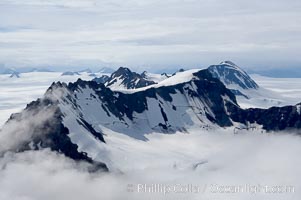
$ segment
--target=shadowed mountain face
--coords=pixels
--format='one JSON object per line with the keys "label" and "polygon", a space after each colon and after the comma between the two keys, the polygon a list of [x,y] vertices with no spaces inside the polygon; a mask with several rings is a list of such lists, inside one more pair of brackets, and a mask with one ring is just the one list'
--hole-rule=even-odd
{"label": "shadowed mountain face", "polygon": [[110,77],[106,75],[102,75],[101,77],[97,77],[92,80],[92,81],[96,81],[94,82],[105,84],[108,80],[109,82]]}
{"label": "shadowed mountain face", "polygon": [[[28,150],[37,150],[47,148],[57,152],[61,153],[70,158],[77,161],[84,161],[90,164],[88,170],[92,172],[100,170],[104,171],[108,170],[105,164],[93,160],[84,152],[79,152],[77,144],[72,143],[69,136],[70,133],[68,128],[63,123],[63,115],[59,107],[59,102],[46,95],[43,99],[39,99],[30,103],[21,113],[13,114],[7,122],[1,131],[5,135],[11,137],[15,137],[15,141],[7,140],[7,146],[0,147],[0,155],[9,150],[10,151],[20,152]],[[78,122],[79,123],[86,128],[97,137],[100,142],[104,142],[104,139],[101,133],[98,133],[85,122],[84,119],[79,119]]]}
{"label": "shadowed mountain face", "polygon": [[263,109],[253,108],[244,110],[230,104],[227,105],[229,113],[232,120],[243,124],[250,124],[255,123],[261,125],[264,130],[271,131],[279,131],[293,129],[301,129],[301,115],[300,111],[301,103],[294,106],[274,107],[267,109]]}
{"label": "shadowed mountain face", "polygon": [[208,68],[208,70],[212,73],[213,77],[217,78],[227,86],[230,85],[236,85],[242,88],[243,89],[258,89],[259,87],[251,77],[244,71],[236,65],[230,61],[225,61],[218,65],[213,65]]}
{"label": "shadowed mountain face", "polygon": [[[219,79],[214,78],[210,69],[194,72],[184,72],[191,78],[183,80],[177,80],[184,76],[181,72],[172,77],[178,83],[160,84],[133,92],[115,92],[103,84],[92,81],[79,80],[74,83],[67,84],[58,82],[53,84],[47,91],[43,99],[30,103],[22,113],[12,115],[2,130],[9,133],[8,137],[20,138],[15,142],[9,143],[4,147],[0,147],[0,153],[9,150],[21,151],[32,149],[50,148],[76,160],[84,160],[103,169],[107,169],[99,158],[98,153],[91,155],[85,154],[85,149],[94,147],[100,149],[105,144],[104,129],[118,132],[140,140],[146,140],[144,135],[152,132],[171,133],[178,131],[184,132],[193,127],[204,129],[233,126],[234,122],[247,125],[252,124],[261,125],[266,131],[274,131],[290,129],[301,129],[300,105],[266,109],[251,109],[243,110],[237,104],[235,96]],[[118,73],[113,74],[111,78],[121,77],[128,78],[133,75],[126,69],[120,69]],[[17,127],[31,127],[25,129]]]}

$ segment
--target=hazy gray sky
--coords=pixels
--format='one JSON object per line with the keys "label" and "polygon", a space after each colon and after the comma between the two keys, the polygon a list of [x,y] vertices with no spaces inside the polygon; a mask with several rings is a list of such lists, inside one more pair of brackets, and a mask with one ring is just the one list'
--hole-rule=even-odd
{"label": "hazy gray sky", "polygon": [[236,0],[117,0],[0,0],[0,64],[7,66],[100,66],[104,63],[116,63],[116,65],[137,66],[152,68],[169,67],[200,67],[218,63],[223,60],[231,60],[246,68],[261,67],[290,67],[301,66],[301,15],[301,0],[254,0],[250,1]]}

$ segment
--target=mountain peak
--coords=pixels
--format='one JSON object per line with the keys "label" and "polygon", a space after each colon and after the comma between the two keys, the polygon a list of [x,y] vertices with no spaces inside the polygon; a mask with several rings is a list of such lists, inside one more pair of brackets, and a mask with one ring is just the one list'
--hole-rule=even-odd
{"label": "mountain peak", "polygon": [[13,72],[10,76],[10,78],[20,78],[20,73],[15,71],[16,72]]}
{"label": "mountain peak", "polygon": [[146,78],[147,78],[147,73],[148,75],[147,71],[143,71],[143,73],[141,73],[141,77]]}
{"label": "mountain peak", "polygon": [[128,75],[133,73],[129,68],[123,67],[119,67],[116,71],[112,73],[112,77],[116,77],[124,75]]}
{"label": "mountain peak", "polygon": [[228,65],[236,67],[238,67],[236,64],[231,61],[224,61],[219,64],[221,65]]}
{"label": "mountain peak", "polygon": [[122,88],[131,89],[139,88],[154,84],[156,83],[153,81],[147,80],[146,76],[145,78],[146,73],[140,74],[133,72],[128,68],[124,67],[120,67],[118,70],[113,73],[112,74],[110,78],[107,82],[106,86],[110,87],[112,89],[118,89]]}
{"label": "mountain peak", "polygon": [[[230,61],[226,61],[222,62],[218,65],[211,65],[208,69],[212,74],[214,77],[220,79],[226,86],[231,87],[238,87],[244,89],[258,89],[259,87],[253,79],[242,69],[232,62]],[[236,88],[230,88],[233,89],[238,89]]]}
{"label": "mountain peak", "polygon": [[119,67],[116,72],[132,72],[129,68],[125,67]]}

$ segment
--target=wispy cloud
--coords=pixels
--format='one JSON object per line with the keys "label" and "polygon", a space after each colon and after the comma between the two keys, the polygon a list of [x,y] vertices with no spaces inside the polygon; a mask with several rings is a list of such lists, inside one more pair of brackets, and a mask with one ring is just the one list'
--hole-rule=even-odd
{"label": "wispy cloud", "polygon": [[[14,63],[21,63],[26,59],[37,65],[55,65],[61,60],[85,60],[88,66],[88,60],[101,60],[105,62],[116,63],[137,66],[141,65],[162,67],[167,66],[185,65],[189,67],[201,64],[205,65],[215,63],[225,59],[232,59],[245,67],[251,67],[258,64],[272,66],[297,65],[301,63],[301,58],[295,53],[301,50],[300,38],[301,32],[301,2],[294,0],[285,1],[273,0],[261,1],[257,0],[249,2],[234,0],[227,1],[191,0],[144,1],[132,0],[75,0],[71,1],[57,0],[48,1],[36,0],[23,1],[15,0],[5,0],[0,2],[0,17],[1,21],[0,34],[0,42],[5,45],[0,46],[0,62],[8,65]],[[13,27],[27,27],[22,29]],[[27,61],[24,65],[31,65]],[[24,42],[30,46],[24,46]],[[190,58],[188,63],[186,58]]]}

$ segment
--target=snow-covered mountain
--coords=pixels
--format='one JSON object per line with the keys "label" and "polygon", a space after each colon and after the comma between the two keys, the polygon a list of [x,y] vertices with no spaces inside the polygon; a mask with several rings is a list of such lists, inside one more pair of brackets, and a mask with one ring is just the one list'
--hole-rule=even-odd
{"label": "snow-covered mountain", "polygon": [[81,74],[79,72],[67,71],[65,72],[64,73],[63,71],[62,76],[77,76],[75,75],[79,76]]}
{"label": "snow-covered mountain", "polygon": [[97,77],[101,75],[107,75],[107,73],[97,72],[93,73],[91,69],[87,68],[88,69],[85,69],[77,71],[66,71],[61,74],[61,76],[76,76],[87,75],[91,77]]}
{"label": "snow-covered mountain", "polygon": [[62,76],[80,76],[82,74],[88,74],[90,76],[96,76],[92,71],[91,69],[87,68],[82,70],[76,71],[66,71],[62,73]]}
{"label": "snow-covered mountain", "polygon": [[223,82],[225,86],[233,91],[235,94],[240,95],[244,95],[241,91],[240,89],[246,90],[249,89],[258,89],[259,87],[253,79],[243,70],[231,61],[225,61],[217,65],[212,65],[208,67],[208,69],[212,74],[215,78],[217,78],[222,82]]}
{"label": "snow-covered mountain", "polygon": [[231,61],[225,61],[217,65],[212,65],[208,67],[208,69],[216,79],[217,78],[222,82],[223,82],[226,87],[231,90],[234,95],[235,93],[239,106],[246,108],[268,108],[274,106],[282,106],[291,105],[297,103],[295,99],[291,99],[286,97],[284,97],[280,94],[264,88],[259,86],[245,71]]}
{"label": "snow-covered mountain", "polygon": [[253,79],[243,70],[231,61],[224,61],[217,65],[212,65],[208,67],[208,69],[215,78],[217,78],[229,89],[238,97],[242,97],[243,100],[252,98],[250,94],[251,90],[256,93],[259,88],[259,87]]}
{"label": "snow-covered mountain", "polygon": [[120,67],[118,70],[112,73],[110,78],[109,79],[106,83],[107,84],[105,85],[114,90],[115,89],[132,89],[139,88],[155,84],[155,82],[147,79],[146,78],[145,74],[139,74],[135,72],[133,72],[129,69],[128,68]]}
{"label": "snow-covered mountain", "polygon": [[42,98],[29,104],[23,112],[12,115],[3,128],[0,139],[5,139],[5,145],[0,147],[0,153],[10,150],[17,151],[23,151],[29,149],[36,149],[49,148],[76,160],[84,160],[90,163],[93,170],[99,169],[106,169],[106,164],[110,167],[108,155],[105,151],[106,140],[111,130],[139,140],[146,140],[145,135],[154,132],[163,133],[186,132],[191,128],[203,130],[235,126],[254,127],[269,131],[274,131],[290,129],[301,129],[301,104],[295,106],[275,107],[268,109],[242,109],[237,104],[235,96],[222,82],[212,76],[210,70],[190,70],[178,74],[157,84],[142,88],[123,92],[114,91],[102,84],[92,81],[79,80],[73,83],[53,83]]}
{"label": "snow-covered mountain", "polygon": [[[99,83],[103,83],[111,89],[114,90],[121,90],[134,89],[146,87],[150,85],[156,84],[172,76],[170,74],[170,76],[165,73],[160,74],[152,73],[145,71],[140,74],[136,72],[131,71],[129,68],[121,67],[118,70],[114,71],[108,79],[107,80],[107,75],[93,79]],[[177,72],[182,72],[181,70]]]}
{"label": "snow-covered mountain", "polygon": [[7,74],[18,73],[22,73],[39,72],[52,72],[52,71],[46,68],[36,68],[28,67],[14,68],[4,67],[0,67],[0,74]]}
{"label": "snow-covered mountain", "polygon": [[[231,61],[225,61],[217,65],[212,65],[208,67],[208,69],[214,77],[219,79],[223,84],[235,94],[239,105],[245,108],[268,108],[274,106],[283,106],[298,103],[295,99],[290,100],[290,99],[282,97],[281,95],[266,89],[258,86],[258,85],[246,72]],[[157,74],[149,73],[145,71],[140,74],[133,72],[127,68],[120,68],[112,74],[110,78],[104,77],[95,78],[95,81],[102,83],[109,87],[113,90],[118,91],[122,91],[130,89],[135,89],[140,88],[147,87],[154,84],[159,84],[166,79],[169,81],[175,79],[171,78],[184,72],[185,70],[181,69],[171,75],[164,74]]]}

